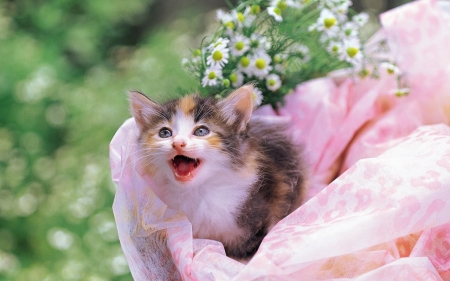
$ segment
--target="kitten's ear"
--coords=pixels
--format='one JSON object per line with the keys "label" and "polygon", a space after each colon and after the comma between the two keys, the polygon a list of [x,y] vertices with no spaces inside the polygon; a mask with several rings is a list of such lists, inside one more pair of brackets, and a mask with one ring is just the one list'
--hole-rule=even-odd
{"label": "kitten's ear", "polygon": [[153,101],[145,95],[139,92],[135,91],[131,91],[129,94],[129,98],[131,107],[131,111],[139,128],[141,132],[145,131],[151,125],[151,121],[155,116],[160,115],[161,109],[161,105]]}
{"label": "kitten's ear", "polygon": [[254,106],[253,93],[254,89],[253,85],[249,84],[241,87],[236,90],[226,98],[219,102],[219,105],[226,120],[227,124],[237,124],[238,128],[238,131],[245,129],[251,117]]}

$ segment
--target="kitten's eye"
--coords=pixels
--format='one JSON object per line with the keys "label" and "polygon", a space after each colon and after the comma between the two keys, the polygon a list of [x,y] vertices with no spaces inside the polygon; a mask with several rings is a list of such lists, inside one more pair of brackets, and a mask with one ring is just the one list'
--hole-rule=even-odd
{"label": "kitten's eye", "polygon": [[202,126],[198,128],[194,131],[194,135],[197,136],[206,136],[210,132],[208,128],[204,126]]}
{"label": "kitten's eye", "polygon": [[167,128],[162,128],[159,132],[159,137],[164,138],[168,138],[172,136],[172,132]]}

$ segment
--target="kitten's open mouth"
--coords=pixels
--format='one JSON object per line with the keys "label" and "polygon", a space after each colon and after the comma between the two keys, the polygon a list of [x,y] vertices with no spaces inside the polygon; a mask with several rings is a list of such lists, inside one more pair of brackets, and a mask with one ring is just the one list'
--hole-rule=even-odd
{"label": "kitten's open mouth", "polygon": [[179,181],[188,181],[192,179],[195,171],[201,163],[200,159],[189,158],[189,157],[182,155],[178,155],[173,158],[172,158],[170,162],[172,168],[174,172],[175,178]]}

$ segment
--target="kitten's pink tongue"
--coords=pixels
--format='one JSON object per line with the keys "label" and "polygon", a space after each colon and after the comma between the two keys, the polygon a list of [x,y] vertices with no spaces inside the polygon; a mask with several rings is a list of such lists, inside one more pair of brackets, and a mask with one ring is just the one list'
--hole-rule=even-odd
{"label": "kitten's pink tongue", "polygon": [[194,161],[190,161],[187,159],[186,158],[177,156],[174,160],[174,164],[176,171],[179,176],[188,176],[190,172],[191,172],[195,169],[195,165]]}
{"label": "kitten's pink tongue", "polygon": [[194,170],[194,163],[192,162],[183,161],[179,163],[177,167],[177,173],[181,176],[187,176],[190,172]]}

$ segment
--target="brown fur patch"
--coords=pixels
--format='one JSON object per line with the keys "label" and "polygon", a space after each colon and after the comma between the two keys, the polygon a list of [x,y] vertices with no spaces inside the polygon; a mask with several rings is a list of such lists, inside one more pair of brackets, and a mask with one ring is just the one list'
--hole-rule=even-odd
{"label": "brown fur patch", "polygon": [[255,174],[259,168],[260,165],[259,160],[261,157],[259,151],[249,151],[244,155],[245,161],[245,165],[243,172],[247,174]]}
{"label": "brown fur patch", "polygon": [[179,102],[179,107],[182,112],[187,116],[191,114],[194,109],[196,105],[196,101],[194,99],[194,95],[189,95],[181,98]]}
{"label": "brown fur patch", "polygon": [[[155,133],[150,131],[143,135],[143,139],[141,140],[142,144],[142,148],[144,149],[143,154],[150,153],[146,151],[146,150],[152,147],[156,147],[158,143],[158,141],[153,137]],[[157,170],[154,166],[150,164],[148,159],[146,158],[148,157],[143,157],[141,161],[141,165],[140,165],[147,175],[154,176]]]}
{"label": "brown fur patch", "polygon": [[222,141],[219,136],[215,135],[213,135],[211,136],[206,139],[209,144],[213,147],[220,148],[222,143]]}

